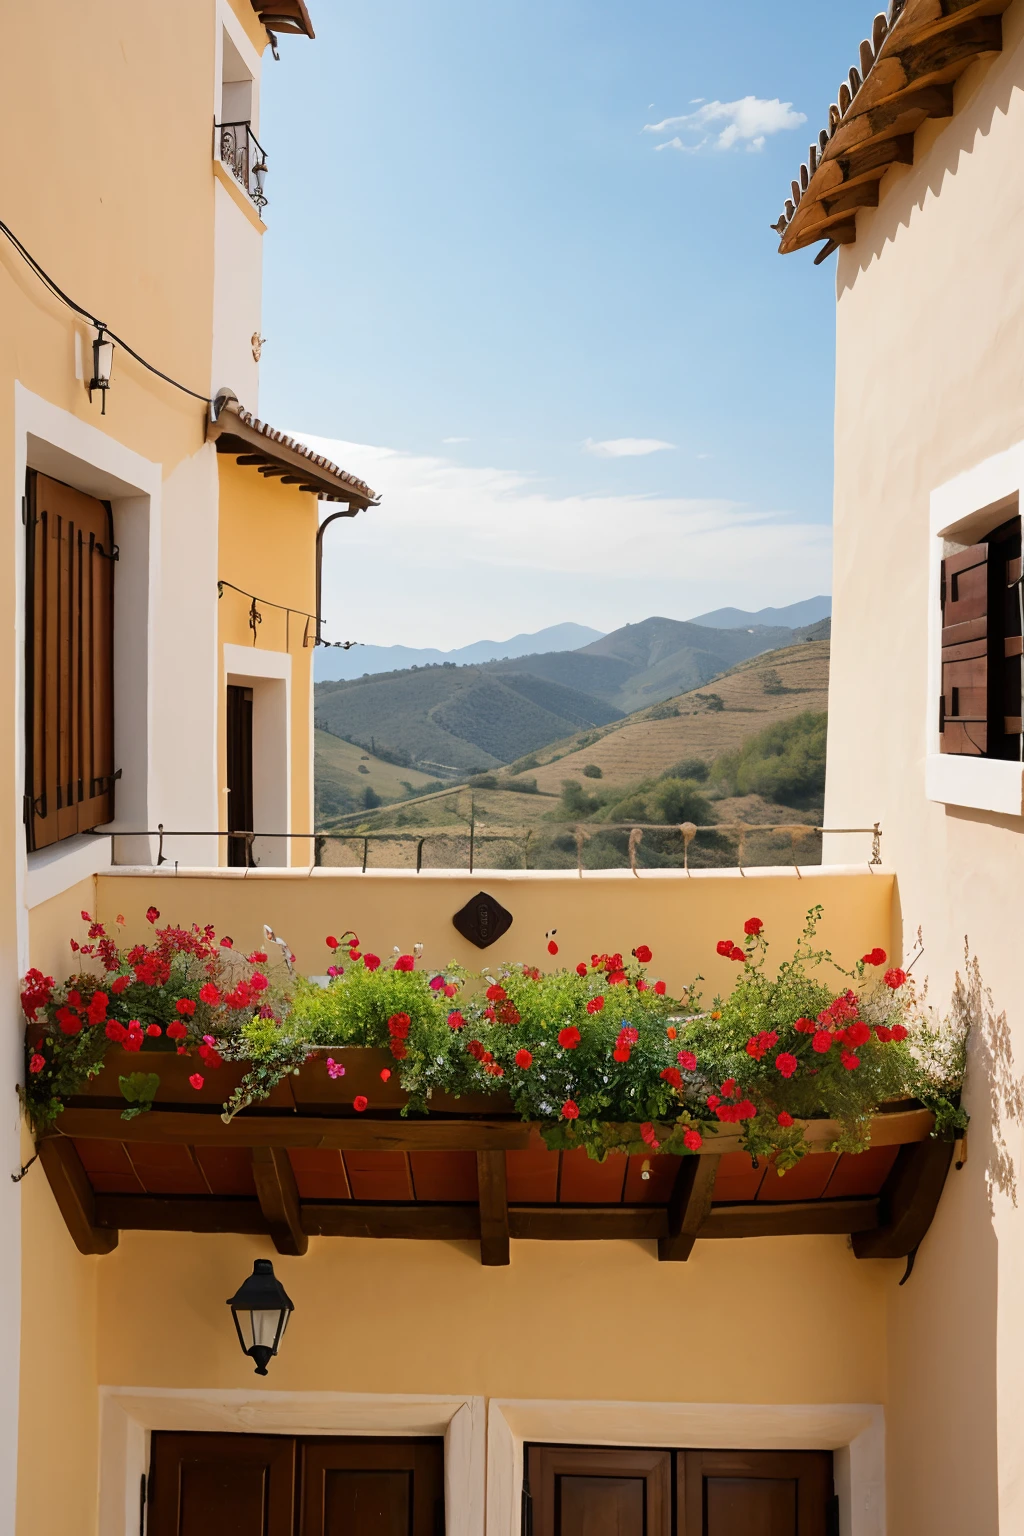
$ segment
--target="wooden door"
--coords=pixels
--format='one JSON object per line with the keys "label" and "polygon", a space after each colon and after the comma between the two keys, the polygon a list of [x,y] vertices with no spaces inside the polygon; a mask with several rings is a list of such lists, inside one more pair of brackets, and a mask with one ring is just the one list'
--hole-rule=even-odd
{"label": "wooden door", "polygon": [[299,1441],[299,1508],[295,1536],[444,1536],[444,1488],[443,1441],[411,1439],[329,1439],[317,1437]]}
{"label": "wooden door", "polygon": [[[251,688],[228,684],[226,729],[227,761],[228,812],[227,830],[230,834],[255,831],[253,824],[253,696]],[[242,836],[228,836],[228,866],[247,866],[250,862],[250,843]]]}
{"label": "wooden door", "polygon": [[234,1434],[153,1433],[148,1494],[148,1536],[293,1536],[296,1446],[293,1438]]}
{"label": "wooden door", "polygon": [[679,1536],[832,1536],[833,1481],[831,1452],[758,1452],[686,1451],[677,1457],[677,1505],[679,1513]]}
{"label": "wooden door", "polygon": [[533,1536],[672,1536],[672,1453],[668,1451],[532,1446],[527,1453],[527,1474],[532,1514]]}

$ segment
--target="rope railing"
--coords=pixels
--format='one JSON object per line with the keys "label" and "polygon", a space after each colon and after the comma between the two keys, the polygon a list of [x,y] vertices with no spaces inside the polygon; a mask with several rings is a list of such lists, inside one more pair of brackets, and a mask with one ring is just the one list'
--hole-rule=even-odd
{"label": "rope railing", "polygon": [[[110,838],[113,863],[117,838],[156,839],[157,845],[156,867],[170,862],[164,846],[168,839],[221,838],[244,854],[244,869],[259,868],[254,847],[259,840],[314,843],[312,868],[353,866],[325,866],[323,856],[330,844],[353,844],[361,847],[360,869],[364,874],[370,866],[370,847],[378,843],[415,843],[415,873],[422,873],[424,848],[431,840],[447,843],[461,839],[468,844],[467,872],[472,873],[476,867],[495,868],[479,864],[477,853],[481,845],[512,842],[523,845],[524,869],[529,869],[529,849],[538,829],[483,828],[473,818],[463,827],[405,831],[399,829],[322,831],[307,833],[236,830],[171,830],[159,823],[156,829],[135,831],[94,829],[91,835]],[[832,828],[808,824],[727,822],[700,826],[690,822],[678,824],[622,822],[618,823],[546,823],[542,831],[552,836],[571,834],[576,844],[576,871],[581,879],[584,872],[584,848],[591,839],[604,833],[628,833],[626,853],[630,869],[637,878],[642,870],[637,858],[645,833],[681,838],[684,873],[691,874],[691,850],[699,834],[733,835],[737,842],[737,868],[744,874],[744,855],[750,838],[759,835],[788,836],[796,875],[802,878],[797,846],[803,838],[831,836],[863,836],[872,838],[869,868],[881,866],[881,826]],[[559,867],[537,865],[537,870]]]}

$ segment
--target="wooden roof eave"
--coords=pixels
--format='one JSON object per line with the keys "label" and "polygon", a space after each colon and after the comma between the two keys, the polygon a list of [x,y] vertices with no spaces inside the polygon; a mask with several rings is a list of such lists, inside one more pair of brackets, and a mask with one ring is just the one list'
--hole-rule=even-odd
{"label": "wooden roof eave", "polygon": [[351,515],[379,504],[380,498],[369,486],[331,465],[328,461],[277,433],[265,431],[248,421],[232,405],[222,407],[207,423],[207,440],[214,442],[218,453],[233,455],[241,466],[254,468],[267,477],[279,477],[284,484],[295,485],[323,500],[348,504]]}
{"label": "wooden roof eave", "polygon": [[300,35],[313,39],[315,35],[310,17],[304,0],[252,0],[253,8],[266,28],[276,33]]}
{"label": "wooden roof eave", "polygon": [[900,16],[883,35],[884,17],[875,19],[876,50],[867,41],[861,45],[861,62],[868,67],[863,80],[855,69],[830,112],[830,124],[811,151],[775,228],[783,255],[823,239],[830,242],[828,249],[856,238],[855,215],[859,207],[878,205],[878,184],[892,164],[913,164],[913,135],[925,121],[953,115],[953,83],[979,56],[1002,50],[1001,16],[1012,0],[909,0]]}

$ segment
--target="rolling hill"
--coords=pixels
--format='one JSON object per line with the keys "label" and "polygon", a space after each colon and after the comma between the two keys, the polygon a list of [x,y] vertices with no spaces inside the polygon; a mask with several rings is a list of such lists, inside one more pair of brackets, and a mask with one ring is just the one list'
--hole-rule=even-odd
{"label": "rolling hill", "polygon": [[522,633],[500,642],[482,640],[446,652],[432,648],[415,648],[398,645],[388,646],[358,645],[349,651],[331,648],[317,650],[315,659],[315,681],[353,679],[381,672],[440,664],[472,665],[547,652],[575,649],[601,637],[602,632],[576,623],[568,622],[545,628],[533,633]]}

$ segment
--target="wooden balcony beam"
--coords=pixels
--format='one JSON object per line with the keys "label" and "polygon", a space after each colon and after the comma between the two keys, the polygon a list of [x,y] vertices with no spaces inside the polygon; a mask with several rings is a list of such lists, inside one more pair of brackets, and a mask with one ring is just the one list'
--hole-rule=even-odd
{"label": "wooden balcony beam", "polygon": [[505,1150],[526,1149],[532,1129],[527,1122],[480,1119],[444,1119],[437,1115],[418,1119],[371,1119],[361,1116],[323,1118],[296,1114],[266,1115],[241,1113],[225,1125],[219,1114],[155,1109],[126,1123],[117,1108],[68,1107],[60,1116],[60,1131],[67,1137],[119,1142],[222,1147],[273,1147],[318,1148],[349,1151]]}
{"label": "wooden balcony beam", "polygon": [[685,1262],[689,1258],[698,1235],[711,1211],[714,1187],[721,1157],[708,1155],[686,1157],[681,1160],[667,1211],[667,1234],[659,1239],[658,1257],[660,1261]]}
{"label": "wooden balcony beam", "polygon": [[481,1242],[481,1261],[484,1266],[493,1267],[507,1266],[510,1262],[510,1237],[506,1156],[505,1151],[478,1151],[476,1155],[479,1198],[479,1218]]}
{"label": "wooden balcony beam", "polygon": [[880,1219],[876,1229],[856,1234],[852,1242],[856,1258],[904,1258],[913,1253],[926,1235],[936,1212],[953,1156],[954,1142],[932,1138],[927,1141],[901,1147],[879,1199]]}
{"label": "wooden balcony beam", "polygon": [[760,1203],[744,1205],[725,1205],[714,1207],[700,1229],[699,1238],[736,1238],[780,1236],[845,1234],[870,1232],[877,1226],[879,1203],[877,1197],[862,1199],[824,1200],[801,1203]]}
{"label": "wooden balcony beam", "polygon": [[308,1249],[308,1238],[303,1226],[298,1190],[293,1169],[286,1148],[254,1147],[252,1151],[252,1168],[258,1201],[278,1253],[296,1256],[304,1255]]}
{"label": "wooden balcony beam", "polygon": [[72,1142],[61,1136],[46,1136],[38,1145],[40,1161],[59,1209],[72,1238],[81,1253],[89,1255],[107,1254],[118,1245],[118,1230],[103,1229],[97,1218],[96,1198],[78,1153]]}

